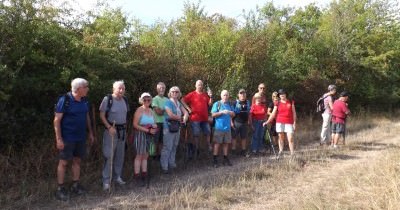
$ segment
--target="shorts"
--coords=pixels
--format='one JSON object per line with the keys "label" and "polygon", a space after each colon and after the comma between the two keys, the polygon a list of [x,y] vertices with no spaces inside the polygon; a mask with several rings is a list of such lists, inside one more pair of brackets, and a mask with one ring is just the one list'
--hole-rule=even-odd
{"label": "shorts", "polygon": [[213,137],[214,143],[222,144],[225,143],[231,143],[231,139],[232,139],[231,135],[231,131],[220,131],[216,130],[214,131],[214,135]]}
{"label": "shorts", "polygon": [[236,138],[236,137],[240,136],[241,139],[243,139],[247,138],[248,131],[248,127],[246,123],[236,122],[234,122],[234,128],[232,130],[232,138]]}
{"label": "shorts", "polygon": [[339,123],[332,123],[331,129],[332,127],[332,133],[336,133],[341,134],[345,133],[346,128],[345,124]]}
{"label": "shorts", "polygon": [[73,157],[78,157],[82,159],[86,156],[86,141],[78,141],[76,142],[64,142],[64,149],[60,151],[59,155],[59,159],[64,160],[72,160]]}
{"label": "shorts", "polygon": [[285,133],[294,133],[294,131],[293,124],[280,123],[276,123],[276,132],[280,133],[284,132]]}
{"label": "shorts", "polygon": [[157,131],[154,136],[154,143],[163,143],[163,123],[157,123]]}
{"label": "shorts", "polygon": [[204,134],[205,135],[210,135],[210,126],[208,122],[209,121],[204,121],[200,122],[191,122],[192,132],[194,137],[196,137],[200,136],[200,135],[201,130]]}

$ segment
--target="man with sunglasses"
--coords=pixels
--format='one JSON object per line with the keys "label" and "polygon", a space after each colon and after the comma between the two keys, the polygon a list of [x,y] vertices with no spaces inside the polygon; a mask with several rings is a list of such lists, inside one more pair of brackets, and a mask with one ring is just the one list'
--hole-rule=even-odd
{"label": "man with sunglasses", "polygon": [[[261,104],[266,106],[267,104],[266,89],[266,87],[264,83],[260,83],[258,86],[258,93],[257,91],[256,95],[257,93],[261,95],[260,102]],[[255,98],[253,95],[252,102],[251,104],[254,104],[255,102]]]}
{"label": "man with sunglasses", "polygon": [[241,150],[240,155],[245,156],[246,154],[246,148],[248,128],[249,119],[250,103],[247,99],[246,93],[245,89],[240,89],[238,93],[238,98],[235,103],[234,108],[235,116],[233,119],[232,140],[232,153],[235,153],[237,140],[241,140],[240,144],[241,146]]}

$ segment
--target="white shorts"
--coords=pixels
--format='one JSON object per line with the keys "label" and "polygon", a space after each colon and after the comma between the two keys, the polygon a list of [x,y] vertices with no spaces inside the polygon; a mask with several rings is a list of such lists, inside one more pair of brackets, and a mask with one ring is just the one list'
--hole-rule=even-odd
{"label": "white shorts", "polygon": [[281,133],[281,132],[288,133],[294,133],[293,124],[277,123],[276,124],[276,132]]}

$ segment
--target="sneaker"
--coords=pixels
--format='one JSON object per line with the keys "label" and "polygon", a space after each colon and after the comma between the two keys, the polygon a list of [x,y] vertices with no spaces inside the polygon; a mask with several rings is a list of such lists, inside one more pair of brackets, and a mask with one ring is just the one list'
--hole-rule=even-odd
{"label": "sneaker", "polygon": [[103,186],[103,190],[106,191],[110,190],[110,184],[106,183],[104,183]]}
{"label": "sneaker", "polygon": [[84,194],[86,191],[79,183],[74,183],[71,188],[71,192],[75,194],[80,195]]}
{"label": "sneaker", "polygon": [[166,174],[165,175],[169,174],[169,171],[167,170],[162,169],[162,174]]}
{"label": "sneaker", "polygon": [[55,195],[56,199],[62,201],[68,201],[69,199],[69,195],[66,189],[64,188],[66,187],[59,187],[56,192]]}
{"label": "sneaker", "polygon": [[224,158],[223,163],[224,167],[225,165],[229,166],[232,166],[232,164],[228,158]]}
{"label": "sneaker", "polygon": [[114,181],[120,185],[125,185],[126,183],[124,180],[123,181],[121,177],[119,177]]}
{"label": "sneaker", "polygon": [[213,162],[213,167],[216,168],[220,167],[219,166],[218,162],[215,158]]}
{"label": "sneaker", "polygon": [[283,158],[283,152],[281,151],[279,151],[277,156],[276,159],[279,159]]}

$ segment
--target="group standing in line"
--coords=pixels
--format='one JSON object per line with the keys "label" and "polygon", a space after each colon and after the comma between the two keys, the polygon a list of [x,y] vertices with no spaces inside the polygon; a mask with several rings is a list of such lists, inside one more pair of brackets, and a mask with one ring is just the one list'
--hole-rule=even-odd
{"label": "group standing in line", "polygon": [[[134,132],[132,144],[135,152],[133,171],[133,177],[138,186],[144,186],[148,176],[148,166],[149,150],[155,145],[153,153],[160,162],[162,173],[167,174],[176,167],[176,150],[179,143],[181,125],[187,123],[190,117],[193,140],[187,145],[189,150],[189,158],[199,154],[200,134],[204,134],[207,146],[212,154],[214,167],[219,167],[221,163],[218,159],[220,146],[223,154],[222,165],[232,166],[228,153],[230,144],[233,152],[248,157],[247,146],[248,126],[253,133],[250,145],[250,155],[256,155],[264,152],[264,132],[267,128],[273,136],[271,143],[278,143],[279,149],[278,157],[282,157],[285,139],[289,144],[290,155],[295,155],[294,135],[297,117],[294,100],[289,99],[285,90],[281,89],[277,92],[272,92],[272,102],[267,106],[266,88],[263,82],[258,87],[258,92],[251,98],[252,104],[247,98],[246,89],[240,89],[236,100],[232,104],[229,98],[229,92],[225,90],[221,91],[220,100],[213,102],[211,90],[205,92],[203,82],[199,79],[195,84],[195,90],[183,97],[178,86],[174,86],[169,89],[167,98],[165,95],[166,85],[160,81],[156,86],[157,94],[153,99],[149,92],[142,93],[139,99],[140,106],[135,110],[133,117],[133,126]],[[85,193],[85,189],[80,184],[80,161],[86,154],[86,128],[88,131],[91,145],[95,141],[89,115],[88,102],[86,98],[89,88],[89,83],[85,79],[77,78],[71,81],[71,91],[58,99],[56,107],[54,121],[54,128],[56,136],[56,145],[60,152],[57,170],[57,179],[58,187],[56,193],[56,199],[65,201],[69,199],[69,194],[64,184],[64,177],[68,162],[72,159],[72,177],[73,183],[70,191],[79,195]],[[110,190],[113,182],[120,185],[126,184],[122,177],[125,154],[125,147],[127,140],[127,122],[129,109],[129,104],[125,94],[125,83],[121,80],[113,82],[112,93],[104,96],[99,108],[101,120],[104,126],[102,147],[104,159],[102,174],[103,190]],[[333,97],[336,92],[336,86],[330,85],[324,99],[325,110],[322,115],[323,121],[321,136],[321,144],[326,144],[330,136],[333,147],[337,147],[338,140],[340,136],[344,137],[346,117],[350,114],[347,104],[349,93],[342,92],[339,99],[333,102]],[[214,120],[213,133],[211,130],[208,111],[211,106],[211,116]],[[212,132],[212,143],[210,136]]]}

